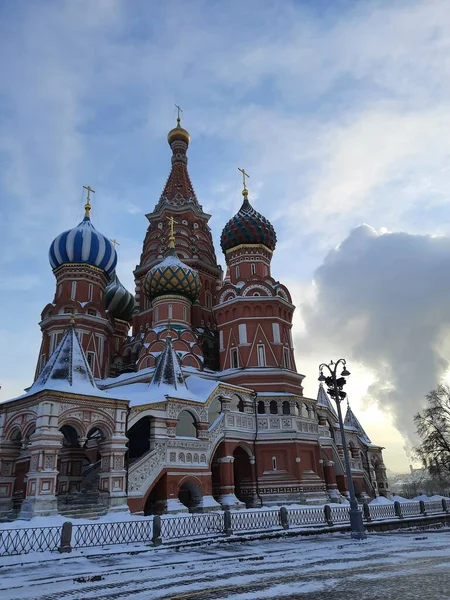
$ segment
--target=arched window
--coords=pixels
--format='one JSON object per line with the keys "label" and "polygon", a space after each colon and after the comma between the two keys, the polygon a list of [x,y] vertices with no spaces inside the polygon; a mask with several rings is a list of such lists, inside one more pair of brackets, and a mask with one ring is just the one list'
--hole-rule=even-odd
{"label": "arched window", "polygon": [[273,399],[270,403],[270,414],[278,414],[278,406],[276,401],[274,400]]}
{"label": "arched window", "polygon": [[218,396],[212,400],[212,401],[209,407],[208,412],[208,420],[211,425],[218,417],[221,412],[222,409],[221,400]]}
{"label": "arched window", "polygon": [[251,275],[254,275],[256,271],[256,268],[254,263],[251,263]]}
{"label": "arched window", "polygon": [[263,401],[258,401],[257,410],[258,414],[265,414],[265,405]]}
{"label": "arched window", "polygon": [[186,410],[183,410],[179,415],[176,430],[176,435],[179,437],[188,437],[197,438],[197,432],[196,421],[192,414]]}
{"label": "arched window", "polygon": [[244,405],[242,400],[239,396],[235,395],[234,394],[230,400],[229,408],[233,411],[244,412]]}
{"label": "arched window", "polygon": [[290,405],[288,401],[283,401],[282,406],[282,414],[285,415],[290,415]]}

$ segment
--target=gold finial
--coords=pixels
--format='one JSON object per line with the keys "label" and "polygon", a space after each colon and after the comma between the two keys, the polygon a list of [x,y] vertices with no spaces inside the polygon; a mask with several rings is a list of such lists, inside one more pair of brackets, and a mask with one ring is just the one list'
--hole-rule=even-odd
{"label": "gold finial", "polygon": [[238,170],[242,173],[243,177],[243,189],[242,193],[245,199],[248,195],[248,191],[246,185],[246,178],[248,178],[250,177],[248,173],[247,174],[244,168],[238,168]]}
{"label": "gold finial", "polygon": [[72,310],[71,315],[70,322],[69,320],[69,325],[74,326],[76,321],[75,320],[76,313],[75,310]]}
{"label": "gold finial", "polygon": [[174,226],[177,222],[175,220],[173,216],[168,216],[167,219],[169,221],[170,225],[169,246],[170,249],[175,249],[175,243]]}
{"label": "gold finial", "polygon": [[116,247],[117,246],[121,244],[114,238],[114,239],[109,240],[113,243],[115,249]]}
{"label": "gold finial", "polygon": [[87,186],[83,186],[83,188],[87,190],[87,192],[86,203],[84,207],[85,209],[85,218],[89,218],[89,214],[91,209],[90,198],[90,192],[95,193],[95,189],[94,191],[89,185]]}
{"label": "gold finial", "polygon": [[176,107],[178,112],[177,119],[177,126],[180,127],[181,127],[181,114],[183,111],[179,105],[175,104],[175,108]]}
{"label": "gold finial", "polygon": [[167,329],[166,338],[168,338],[172,339],[171,332],[171,319],[168,319],[167,324]]}

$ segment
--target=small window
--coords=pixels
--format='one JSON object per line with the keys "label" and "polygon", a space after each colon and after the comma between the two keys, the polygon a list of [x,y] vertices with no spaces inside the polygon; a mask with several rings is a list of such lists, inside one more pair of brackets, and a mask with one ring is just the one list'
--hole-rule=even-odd
{"label": "small window", "polygon": [[254,292],[253,295],[255,297],[260,297],[260,293],[258,292]]}
{"label": "small window", "polygon": [[290,405],[288,401],[283,401],[282,406],[282,414],[285,415],[290,415]]}
{"label": "small window", "polygon": [[263,401],[258,401],[257,410],[258,414],[265,414],[265,405]]}
{"label": "small window", "polygon": [[264,345],[259,345],[257,346],[258,366],[262,367],[266,366],[266,362],[265,349]]}
{"label": "small window", "polygon": [[187,310],[186,306],[183,306],[183,320],[186,321],[187,321]]}
{"label": "small window", "polygon": [[58,289],[58,297],[60,297],[62,292],[62,284],[59,284]]}
{"label": "small window", "polygon": [[93,284],[89,284],[88,291],[88,301],[92,301],[93,295]]}
{"label": "small window", "polygon": [[211,308],[212,306],[212,296],[210,291],[208,289],[205,293],[206,305],[207,308]]}
{"label": "small window", "polygon": [[231,364],[232,368],[238,368],[239,366],[238,354],[238,350],[236,348],[231,350]]}
{"label": "small window", "polygon": [[272,458],[272,470],[274,471],[278,470],[277,467],[277,459],[274,455]]}
{"label": "small window", "polygon": [[88,364],[92,371],[94,364],[94,360],[95,356],[94,352],[87,352],[87,354],[86,356]]}
{"label": "small window", "polygon": [[69,307],[68,309],[67,306],[64,310],[64,314],[73,314],[71,313],[75,310],[74,309]]}
{"label": "small window", "polygon": [[289,369],[291,368],[290,361],[290,356],[289,349],[285,347],[283,349],[283,364],[284,368]]}
{"label": "small window", "polygon": [[72,283],[71,290],[71,299],[75,299],[76,298],[77,282],[73,281]]}
{"label": "small window", "polygon": [[159,319],[159,307],[155,307],[154,312],[154,321],[158,321]]}
{"label": "small window", "polygon": [[93,316],[97,316],[97,314],[95,310],[93,309],[88,309],[87,312],[88,315]]}
{"label": "small window", "polygon": [[273,399],[270,403],[270,414],[278,414],[278,406],[276,401],[274,400]]}
{"label": "small window", "polygon": [[239,266],[236,266],[235,272],[236,274],[236,278],[237,280],[240,276],[240,270]]}
{"label": "small window", "polygon": [[254,263],[251,263],[251,275],[254,275],[256,271],[256,267]]}
{"label": "small window", "polygon": [[168,318],[171,319],[172,319],[173,314],[172,305],[173,304],[169,304],[168,307]]}

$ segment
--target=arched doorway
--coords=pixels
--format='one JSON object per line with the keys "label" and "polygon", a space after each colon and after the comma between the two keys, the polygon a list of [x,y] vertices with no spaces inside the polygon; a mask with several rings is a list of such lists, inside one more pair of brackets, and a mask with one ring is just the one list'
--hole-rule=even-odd
{"label": "arched doorway", "polygon": [[156,514],[160,515],[165,512],[167,505],[167,475],[163,474],[153,486],[146,500],[144,510],[144,515]]}
{"label": "arched doorway", "polygon": [[127,434],[128,442],[128,457],[130,462],[136,460],[152,449],[154,440],[154,417],[148,416],[144,416],[128,430]]}
{"label": "arched doorway", "polygon": [[246,503],[247,507],[253,506],[254,502],[254,496],[256,492],[256,486],[252,479],[252,467],[249,454],[245,449],[239,446],[233,451],[233,466],[234,480],[235,494],[239,501]]}
{"label": "arched doorway", "polygon": [[101,469],[101,448],[106,436],[100,428],[92,427],[85,438],[81,437],[75,426],[71,424],[65,424],[59,429],[63,436],[61,450],[59,451],[57,464],[58,474],[56,489],[57,489],[58,513],[69,516],[78,516],[84,513],[92,513],[97,516],[106,512],[107,508],[103,504],[104,497],[99,490],[99,485]]}
{"label": "arched doorway", "polygon": [[198,481],[191,479],[186,479],[182,484],[179,489],[178,498],[181,503],[188,508],[190,512],[196,512],[201,509],[202,501],[202,494],[201,487]]}

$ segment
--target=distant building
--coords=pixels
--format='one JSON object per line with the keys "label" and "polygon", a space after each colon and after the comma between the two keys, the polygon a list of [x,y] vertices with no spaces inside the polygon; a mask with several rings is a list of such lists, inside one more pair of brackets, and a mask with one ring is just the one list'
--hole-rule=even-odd
{"label": "distant building", "polygon": [[[135,295],[126,290],[116,276],[116,245],[94,228],[90,218],[90,187],[83,222],[58,236],[50,246],[50,262],[57,282],[54,298],[41,312],[42,341],[33,385],[21,396],[0,404],[0,516],[61,514],[91,516],[128,507],[134,512],[201,510],[298,502],[315,503],[338,500],[347,493],[337,415],[322,385],[316,398],[303,397],[303,375],[297,372],[291,332],[294,306],[288,289],[271,276],[271,260],[277,242],[273,226],[251,206],[245,184],[241,209],[224,227],[220,242],[228,265],[225,277],[217,261],[207,215],[199,204],[187,171],[188,132],[178,124],[167,136],[172,152],[172,167],[160,199],[147,218],[149,223],[139,264],[135,268]],[[356,493],[362,499],[390,493],[380,445],[373,444],[349,407],[345,419]]]}

